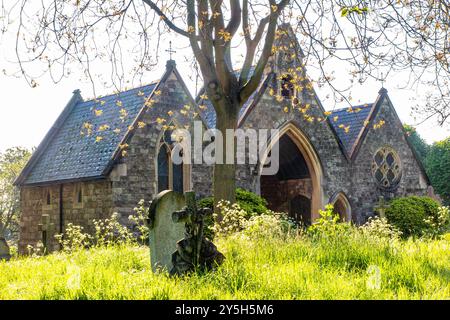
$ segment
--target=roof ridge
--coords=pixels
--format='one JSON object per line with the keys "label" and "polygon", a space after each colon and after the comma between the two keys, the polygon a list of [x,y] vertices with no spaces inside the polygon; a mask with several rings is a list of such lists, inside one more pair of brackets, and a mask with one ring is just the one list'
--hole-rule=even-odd
{"label": "roof ridge", "polygon": [[117,93],[112,93],[105,95],[101,95],[95,98],[89,98],[85,100],[81,101],[84,102],[89,102],[101,99],[107,98],[112,96],[121,94],[126,93],[130,91],[142,88],[153,85],[157,84],[162,79],[157,79],[159,80],[155,80],[146,84],[131,88],[120,91]]}
{"label": "roof ridge", "polygon": [[355,108],[359,108],[363,107],[366,108],[371,107],[372,104],[373,106],[373,102],[371,103],[367,103],[355,105],[348,107],[341,108],[332,110],[329,111],[332,112],[337,112],[346,110],[350,108],[354,109]]}

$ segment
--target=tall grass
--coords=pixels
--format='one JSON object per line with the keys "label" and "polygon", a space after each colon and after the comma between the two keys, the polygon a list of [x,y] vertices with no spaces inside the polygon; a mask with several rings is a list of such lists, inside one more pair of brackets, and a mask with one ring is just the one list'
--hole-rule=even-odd
{"label": "tall grass", "polygon": [[216,240],[219,249],[226,257],[225,262],[214,272],[172,278],[163,273],[155,274],[151,273],[148,248],[131,245],[119,245],[81,250],[71,253],[56,253],[43,257],[16,258],[9,262],[0,262],[0,299],[450,299],[450,240],[424,240],[390,241],[367,236],[350,228],[333,236],[315,237],[300,235],[249,238],[242,233]]}

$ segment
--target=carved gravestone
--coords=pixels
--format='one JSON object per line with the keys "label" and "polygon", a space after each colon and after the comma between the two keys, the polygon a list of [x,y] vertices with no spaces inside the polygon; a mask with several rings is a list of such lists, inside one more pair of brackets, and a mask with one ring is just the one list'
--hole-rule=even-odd
{"label": "carved gravestone", "polygon": [[204,222],[206,217],[212,214],[212,210],[208,208],[197,209],[194,191],[184,193],[186,206],[181,210],[174,212],[172,217],[175,222],[184,222],[185,226],[185,231],[184,238],[177,242],[177,249],[172,256],[172,261],[173,267],[170,271],[170,275],[182,275],[196,270],[201,271],[212,270],[222,263],[225,258],[222,253],[218,251],[216,246],[204,236]]}
{"label": "carved gravestone", "polygon": [[9,247],[5,239],[4,238],[0,238],[0,260],[4,260],[8,261],[11,258],[10,251]]}
{"label": "carved gravestone", "polygon": [[159,269],[164,269],[169,272],[173,267],[171,259],[172,259],[172,254],[176,249],[176,245],[179,240],[183,238],[184,234],[184,223],[178,223],[173,221],[172,216],[173,212],[180,210],[184,207],[185,203],[183,195],[170,190],[160,192],[151,203],[149,210],[148,224],[149,226],[149,241],[152,270],[155,272]]}

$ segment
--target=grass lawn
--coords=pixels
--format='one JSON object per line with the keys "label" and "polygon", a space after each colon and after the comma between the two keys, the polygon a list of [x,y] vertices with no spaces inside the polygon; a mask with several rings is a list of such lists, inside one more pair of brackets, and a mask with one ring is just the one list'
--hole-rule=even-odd
{"label": "grass lawn", "polygon": [[147,248],[131,245],[122,245],[95,248],[69,253],[56,253],[43,257],[16,258],[8,262],[0,262],[0,299],[450,299],[450,240],[420,241],[392,241],[371,239],[354,233],[345,236],[327,237],[316,240],[303,236],[290,236],[283,239],[275,237],[262,237],[252,240],[241,235],[215,241],[226,257],[225,263],[214,272],[201,275],[197,274],[180,278],[171,278],[164,274],[153,274],[150,269],[149,253]]}

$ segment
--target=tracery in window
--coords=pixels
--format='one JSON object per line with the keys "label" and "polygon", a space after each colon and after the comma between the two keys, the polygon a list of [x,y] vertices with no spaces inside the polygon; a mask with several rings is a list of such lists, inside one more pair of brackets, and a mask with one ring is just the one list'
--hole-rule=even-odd
{"label": "tracery in window", "polygon": [[401,179],[401,164],[400,159],[398,155],[395,150],[390,147],[383,147],[377,150],[373,158],[372,165],[372,174],[378,185],[382,188],[387,189],[391,189],[397,186]]}

